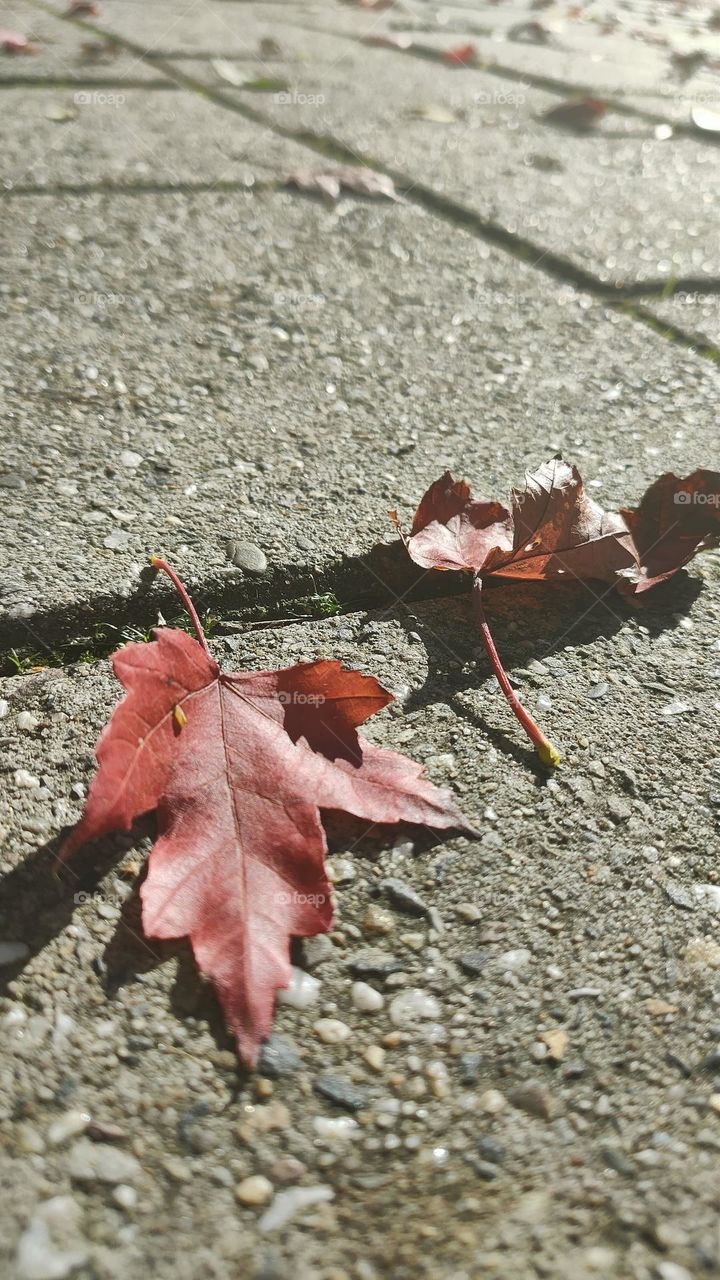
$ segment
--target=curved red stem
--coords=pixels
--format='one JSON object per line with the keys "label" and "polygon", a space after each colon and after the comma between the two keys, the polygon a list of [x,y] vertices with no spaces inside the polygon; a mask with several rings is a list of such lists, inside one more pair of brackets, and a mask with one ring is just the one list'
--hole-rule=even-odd
{"label": "curved red stem", "polygon": [[185,586],[171,567],[163,558],[153,555],[149,558],[153,567],[166,573],[169,577],[178,592],[189,615],[198,640],[207,655],[212,658],[200,619]]}
{"label": "curved red stem", "polygon": [[559,753],[542,732],[518,698],[509,681],[496,648],[485,616],[482,598],[482,577],[476,574],[473,580],[473,604],[484,646],[490,660],[494,673],[507,700],[516,717],[533,743],[543,764],[555,766],[559,763]]}

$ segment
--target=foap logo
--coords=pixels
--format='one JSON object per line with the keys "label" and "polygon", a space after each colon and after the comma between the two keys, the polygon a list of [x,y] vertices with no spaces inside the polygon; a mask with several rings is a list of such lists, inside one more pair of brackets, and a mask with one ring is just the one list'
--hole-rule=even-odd
{"label": "foap logo", "polygon": [[322,93],[305,93],[292,90],[278,92],[273,95],[274,102],[278,105],[311,106],[323,106],[326,102],[326,96]]}
{"label": "foap logo", "polygon": [[279,702],[284,705],[296,705],[319,706],[323,704],[326,700],[325,696],[321,694],[306,693],[298,691],[290,691],[280,690],[277,695]]}
{"label": "foap logo", "polygon": [[283,308],[321,307],[325,302],[325,296],[319,293],[306,293],[290,290],[288,291],[278,291],[273,294],[273,306]]}
{"label": "foap logo", "polygon": [[490,105],[520,107],[526,102],[526,95],[521,88],[514,90],[503,90],[481,91],[473,95],[473,100],[476,105],[486,106]]}
{"label": "foap logo", "polygon": [[93,891],[77,891],[73,896],[73,900],[76,905],[82,905],[88,903],[96,903],[119,908],[123,905],[123,898],[119,895],[114,897],[99,890]]}
{"label": "foap logo", "polygon": [[77,91],[73,97],[73,101],[76,106],[86,106],[119,107],[124,105],[126,101],[126,95],[121,93],[106,92],[100,91]]}
{"label": "foap logo", "polygon": [[322,894],[302,893],[286,891],[278,891],[274,896],[275,902],[280,905],[309,905],[317,907],[322,906],[327,900],[326,895]]}
{"label": "foap logo", "polygon": [[86,305],[93,306],[100,309],[111,307],[124,305],[126,298],[124,294],[107,293],[96,291],[82,291],[72,295],[75,301],[80,305]]}
{"label": "foap logo", "polygon": [[674,503],[678,505],[720,506],[720,494],[716,493],[707,493],[700,491],[696,491],[678,490],[673,497]]}

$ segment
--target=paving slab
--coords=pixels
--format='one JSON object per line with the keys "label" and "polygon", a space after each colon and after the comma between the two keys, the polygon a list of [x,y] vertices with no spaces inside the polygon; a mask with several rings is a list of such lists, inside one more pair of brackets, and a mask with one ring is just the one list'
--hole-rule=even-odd
{"label": "paving slab", "polygon": [[[206,53],[216,57],[241,57],[257,51],[254,39],[254,7],[251,3],[231,4],[224,0],[203,0],[202,5],[190,5],[181,10],[170,0],[161,0],[150,7],[139,0],[108,0],[102,6],[102,13],[90,25],[100,31],[114,28],[118,34],[142,45],[147,58],[163,56],[172,51]],[[48,7],[60,13],[66,7],[59,3]]]}
{"label": "paving slab", "polygon": [[0,90],[11,83],[22,82],[42,84],[44,80],[99,84],[104,85],[122,80],[125,85],[142,82],[157,88],[164,83],[150,65],[121,47],[110,49],[106,42],[93,37],[91,33],[50,13],[37,5],[13,0],[3,7],[3,28],[24,36],[36,47],[33,54],[10,54],[0,50]]}
{"label": "paving slab", "polygon": [[123,87],[95,89],[88,81],[82,89],[22,88],[4,90],[3,102],[16,123],[4,149],[0,170],[4,190],[134,184],[177,188],[228,183],[242,184],[249,175],[280,177],[305,154],[284,140],[246,125],[244,121],[195,95],[178,89],[161,93]]}
{"label": "paving slab", "polygon": [[[364,39],[386,37],[405,39],[415,50],[439,53],[472,41],[479,63],[533,83],[543,81],[557,93],[594,92],[680,122],[688,122],[694,104],[716,111],[720,96],[718,69],[720,57],[720,35],[707,26],[707,11],[702,14],[706,26],[689,27],[679,12],[655,12],[656,23],[645,28],[628,20],[628,10],[596,5],[570,10],[564,5],[546,5],[541,13],[526,4],[465,6],[406,4],[373,11],[338,2],[335,6],[303,4],[289,11],[281,4],[253,4],[253,16],[282,25],[288,23]],[[676,55],[701,52],[705,56],[691,70],[673,60]],[[539,25],[541,31],[533,39],[533,29]]]}
{"label": "paving slab", "polygon": [[[427,485],[448,465],[471,478],[477,491],[499,496],[558,448],[579,464],[597,496],[613,508],[633,500],[660,471],[712,465],[720,374],[710,363],[666,342],[639,323],[608,310],[413,207],[348,199],[337,210],[288,191],[225,194],[9,198],[6,299],[13,339],[2,348],[7,429],[3,441],[3,605],[8,626],[32,627],[31,643],[48,642],[41,623],[44,612],[95,600],[93,621],[109,621],[122,596],[135,597],[146,556],[162,547],[179,558],[186,575],[228,575],[227,539],[245,538],[261,546],[280,585],[295,565],[314,573],[393,538],[386,512],[399,506],[407,519]],[[256,588],[236,568],[230,578],[247,598]],[[362,567],[357,571],[366,588],[375,582]]]}
{"label": "paving slab", "polygon": [[[430,186],[538,246],[538,253],[549,249],[606,281],[620,284],[665,280],[670,274],[716,276],[720,271],[715,249],[712,197],[718,150],[688,137],[656,138],[651,124],[637,118],[611,114],[588,136],[569,135],[539,118],[558,102],[557,96],[536,88],[526,88],[470,68],[453,68],[414,59],[390,50],[365,48],[336,37],[286,30],[284,44],[291,56],[284,69],[291,82],[289,92],[266,96],[260,107],[281,129],[303,129],[339,140],[353,151],[408,176],[409,181]],[[217,84],[216,74],[206,62],[181,64],[204,82]],[[242,89],[228,92],[244,98]]]}
{"label": "paving slab", "polygon": [[[422,759],[435,782],[452,785],[481,836],[431,842],[420,832],[381,833],[331,826],[338,917],[329,948],[307,943],[297,959],[321,981],[317,1001],[309,1009],[278,1008],[263,1084],[239,1074],[214,1002],[181,945],[143,943],[139,931],[137,878],[152,832],[109,839],[57,879],[52,864],[55,836],[76,816],[92,771],[92,745],[118,694],[107,664],[78,664],[3,681],[0,940],[25,945],[27,954],[3,972],[0,1118],[5,1264],[39,1235],[44,1214],[52,1216],[51,1255],[63,1244],[83,1256],[80,1275],[214,1277],[285,1275],[321,1280],[340,1275],[529,1277],[528,1259],[552,1276],[649,1280],[663,1259],[693,1275],[697,1259],[716,1267],[717,1011],[716,764],[711,757],[720,688],[720,560],[715,553],[694,567],[675,598],[676,617],[659,597],[639,616],[588,604],[586,589],[501,588],[491,592],[488,605],[497,639],[525,699],[565,749],[565,767],[550,781],[539,779],[503,699],[491,691],[466,602],[448,600],[221,638],[212,644],[223,664],[246,669],[330,656],[373,671],[402,697],[368,727],[371,739]],[[258,1174],[277,1192],[321,1185],[329,1199],[272,1233],[259,1226],[263,1209],[237,1203],[235,1187]],[[316,1091],[327,1075],[354,1086],[362,1109],[349,1115]],[[398,879],[442,919],[404,915],[384,885]],[[418,990],[437,1002],[430,1018],[410,1026],[397,1013],[404,993]],[[385,999],[374,1014],[356,1009],[350,986],[359,976]],[[323,1043],[314,1026],[322,1016],[342,1021],[348,1032],[342,1044]],[[689,707],[685,714],[665,714],[678,698]],[[373,970],[373,948],[391,961]]]}

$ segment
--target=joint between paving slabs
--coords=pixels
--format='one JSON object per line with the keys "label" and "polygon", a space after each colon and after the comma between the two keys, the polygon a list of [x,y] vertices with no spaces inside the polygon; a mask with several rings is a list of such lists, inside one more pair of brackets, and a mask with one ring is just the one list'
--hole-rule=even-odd
{"label": "joint between paving slabs", "polygon": [[[615,96],[600,95],[594,86],[570,81],[536,72],[519,70],[494,60],[484,60],[481,54],[468,68],[522,85],[540,89],[563,97],[602,96],[608,105],[608,110],[655,125],[669,125],[675,134],[692,137],[695,141],[712,146],[720,146],[720,137],[709,132],[698,131],[693,126],[632,105]],[[443,51],[414,41],[409,47],[388,46],[386,51],[401,57],[411,57],[443,64]],[[368,49],[365,37],[321,26],[308,26],[289,17],[286,23],[299,29],[357,43]]]}
{"label": "joint between paving slabs", "polygon": [[[290,581],[287,571],[265,581],[223,581],[209,573],[189,584],[210,635],[231,631],[251,631],[312,622],[335,616],[393,606],[399,601],[446,598],[470,592],[470,578],[463,575],[429,575],[405,559],[404,549],[399,544],[380,544],[364,557],[328,563],[322,568],[293,567]],[[157,582],[153,570],[144,571],[136,592],[126,598],[108,593],[100,593],[77,605],[62,605],[37,612],[28,619],[0,618],[0,676],[14,675],[37,666],[62,666],[77,660],[95,661],[106,657],[129,640],[146,637],[157,624],[159,611],[170,625],[186,627],[186,618],[177,614],[176,593]],[[382,570],[379,574],[371,562],[382,556]]]}

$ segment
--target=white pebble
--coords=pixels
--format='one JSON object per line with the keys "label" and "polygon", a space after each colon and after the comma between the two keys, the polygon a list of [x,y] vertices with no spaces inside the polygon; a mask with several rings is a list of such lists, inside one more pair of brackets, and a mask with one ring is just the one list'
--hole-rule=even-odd
{"label": "white pebble", "polygon": [[670,1261],[663,1261],[658,1264],[657,1273],[659,1280],[693,1280],[691,1273],[684,1267]]}
{"label": "white pebble", "polygon": [[495,1089],[489,1089],[479,1096],[478,1102],[479,1108],[488,1114],[497,1114],[504,1110],[507,1105],[507,1100],[501,1092]]}
{"label": "white pebble", "polygon": [[358,981],[352,984],[351,995],[353,1006],[358,1010],[365,1013],[376,1012],[383,1008],[385,1002],[382,994],[374,988],[363,982]]}
{"label": "white pebble", "polygon": [[532,953],[527,948],[517,948],[505,952],[499,955],[497,961],[498,966],[504,971],[509,971],[513,972],[525,967],[532,960]]}
{"label": "white pebble", "polygon": [[712,884],[697,883],[692,886],[692,891],[701,904],[713,912],[720,913],[720,886]]}
{"label": "white pebble", "polygon": [[7,716],[9,709],[9,705],[8,701],[4,699],[0,699],[0,719],[1,719]]}
{"label": "white pebble", "polygon": [[91,1117],[87,1112],[76,1110],[69,1110],[53,1122],[48,1129],[47,1137],[48,1143],[52,1146],[60,1145],[69,1139],[77,1136],[85,1131],[90,1123]]}
{"label": "white pebble", "polygon": [[352,1031],[348,1025],[337,1019],[329,1018],[321,1018],[314,1025],[314,1030],[323,1043],[332,1044],[337,1044],[342,1043],[351,1037]]}
{"label": "white pebble", "polygon": [[21,1006],[12,1006],[3,1018],[2,1025],[6,1027],[11,1027],[23,1025],[27,1020],[27,1013]]}
{"label": "white pebble", "polygon": [[254,1175],[246,1178],[236,1187],[235,1194],[236,1198],[240,1203],[253,1206],[267,1204],[273,1195],[273,1185],[268,1179],[261,1175]]}
{"label": "white pebble", "polygon": [[332,1187],[320,1185],[311,1187],[297,1187],[277,1193],[271,1206],[257,1223],[261,1231],[268,1232],[279,1229],[304,1209],[318,1204],[331,1201],[335,1196]]}
{"label": "white pebble", "polygon": [[58,1010],[56,1014],[54,1032],[53,1030],[52,1043],[53,1049],[57,1052],[62,1052],[66,1045],[68,1039],[76,1025],[75,1020],[61,1010]]}
{"label": "white pebble", "polygon": [[137,1192],[134,1188],[127,1184],[120,1184],[113,1189],[112,1196],[113,1199],[122,1209],[129,1210],[135,1207],[138,1197]]}
{"label": "white pebble", "polygon": [[103,546],[108,549],[115,550],[122,550],[126,548],[130,542],[132,536],[129,532],[122,530],[113,530],[110,534],[105,537],[103,541]]}
{"label": "white pebble", "polygon": [[293,967],[290,981],[287,987],[277,991],[277,1003],[301,1010],[308,1008],[317,1001],[321,985],[319,980],[303,970]]}
{"label": "white pebble", "polygon": [[129,469],[134,469],[140,466],[144,460],[142,455],[132,450],[127,449],[122,451],[119,458],[121,465]]}
{"label": "white pebble", "polygon": [[319,1138],[330,1143],[338,1142],[344,1143],[359,1136],[360,1128],[356,1120],[351,1117],[344,1116],[335,1118],[316,1116],[313,1120],[313,1128]]}
{"label": "white pebble", "polygon": [[24,769],[19,769],[15,771],[14,777],[15,785],[18,787],[29,789],[40,787],[39,779],[34,776]]}
{"label": "white pebble", "polygon": [[67,1165],[69,1175],[73,1178],[82,1181],[94,1181],[117,1184],[133,1181],[141,1172],[141,1166],[135,1157],[128,1152],[99,1144],[95,1144],[82,1137],[73,1147],[69,1153]]}
{"label": "white pebble", "polygon": [[350,882],[356,878],[356,871],[352,862],[345,858],[336,858],[332,859],[328,859],[326,866],[328,876],[332,883],[336,883],[341,884]]}
{"label": "white pebble", "polygon": [[68,1195],[54,1197],[37,1206],[18,1243],[16,1258],[16,1275],[19,1280],[62,1280],[87,1262],[88,1250],[85,1242],[79,1235],[82,1212],[79,1205]]}
{"label": "white pebble", "polygon": [[31,732],[38,726],[39,720],[31,713],[27,711],[21,711],[16,718],[16,725],[18,729],[24,732]]}
{"label": "white pebble", "polygon": [[410,988],[394,997],[390,1004],[389,1011],[391,1020],[394,1025],[400,1027],[410,1025],[422,1019],[434,1019],[440,1016],[440,1007],[438,1001],[431,995],[419,988]]}

